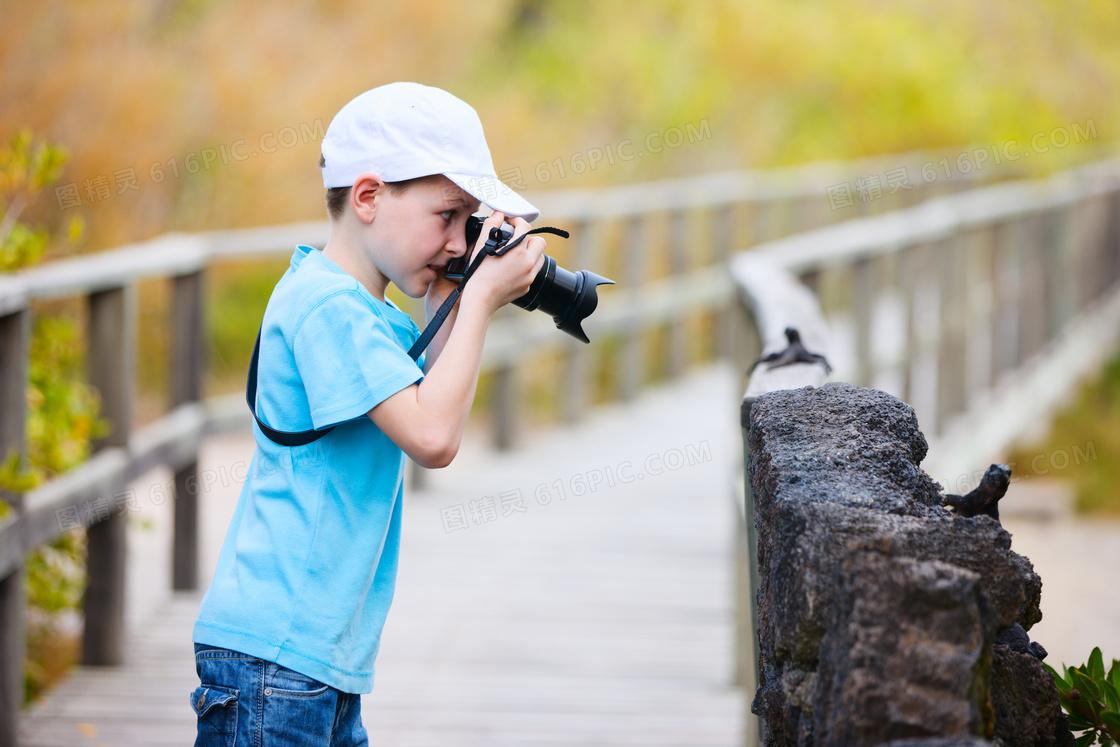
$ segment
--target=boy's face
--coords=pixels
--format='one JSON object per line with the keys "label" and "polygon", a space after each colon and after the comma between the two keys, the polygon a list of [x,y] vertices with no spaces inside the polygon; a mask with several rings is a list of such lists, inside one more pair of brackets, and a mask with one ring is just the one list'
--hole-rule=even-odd
{"label": "boy's face", "polygon": [[440,276],[448,260],[466,253],[465,225],[467,218],[479,208],[480,202],[441,174],[419,181],[400,195],[387,188],[382,189],[377,196],[376,216],[370,225],[369,243],[370,258],[380,274],[410,297],[417,298],[424,296],[432,282]]}

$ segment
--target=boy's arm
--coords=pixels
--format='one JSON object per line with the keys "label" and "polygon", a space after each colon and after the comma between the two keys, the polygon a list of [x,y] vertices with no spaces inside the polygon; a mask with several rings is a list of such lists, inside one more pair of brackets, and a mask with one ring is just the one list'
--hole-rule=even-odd
{"label": "boy's arm", "polygon": [[[442,349],[433,350],[432,362],[423,380],[394,394],[370,410],[368,415],[379,428],[411,458],[423,467],[436,468],[448,466],[457,452],[476,390],[486,329],[496,309],[525,294],[543,263],[544,240],[534,235],[499,258],[489,258],[481,264],[465,288],[454,312],[454,320],[449,317],[444,326],[433,342],[443,337]],[[523,233],[530,226],[520,218],[512,222],[516,234]]]}

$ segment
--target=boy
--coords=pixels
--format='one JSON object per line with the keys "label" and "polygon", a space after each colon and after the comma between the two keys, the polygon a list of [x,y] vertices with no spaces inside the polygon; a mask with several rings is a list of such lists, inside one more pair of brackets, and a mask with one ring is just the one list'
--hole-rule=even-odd
{"label": "boy", "polygon": [[[300,245],[266,306],[259,343],[256,452],[193,631],[200,686],[190,696],[199,721],[196,745],[341,746],[369,744],[360,716],[360,694],[372,691],[374,663],[394,589],[398,557],[404,455],[431,469],[448,465],[456,454],[476,388],[485,330],[495,310],[526,292],[543,262],[544,240],[534,235],[500,257],[487,257],[474,273],[449,317],[417,363],[406,352],[420,334],[414,322],[384,296],[389,281],[410,297],[424,297],[429,320],[455,286],[441,273],[448,260],[466,253],[465,222],[484,198],[495,211],[484,225],[478,245],[504,218],[522,235],[539,211],[498,181],[475,109],[445,91],[412,83],[394,83],[363,93],[340,110],[326,131],[320,160],[333,231],[322,253]],[[335,428],[306,445],[282,446],[259,425],[287,433]]]}

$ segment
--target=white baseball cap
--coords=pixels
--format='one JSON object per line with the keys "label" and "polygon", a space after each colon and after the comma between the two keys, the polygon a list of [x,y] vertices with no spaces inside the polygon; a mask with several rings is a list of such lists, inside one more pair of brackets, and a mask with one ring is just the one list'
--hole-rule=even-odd
{"label": "white baseball cap", "polygon": [[388,183],[437,174],[441,174],[489,207],[509,217],[521,217],[531,222],[539,216],[539,210],[497,178],[478,114],[471,106],[444,90],[411,82],[397,82],[375,88],[356,97],[344,106],[332,120],[321,144],[325,188],[350,187],[362,173],[374,173]]}

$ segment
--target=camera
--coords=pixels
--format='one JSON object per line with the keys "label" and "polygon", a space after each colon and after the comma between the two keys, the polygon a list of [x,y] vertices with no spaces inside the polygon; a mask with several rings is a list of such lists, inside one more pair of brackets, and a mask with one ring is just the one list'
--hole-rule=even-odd
{"label": "camera", "polygon": [[[537,274],[526,294],[512,301],[514,305],[530,311],[539,309],[552,316],[557,328],[585,343],[590,343],[582,327],[582,321],[593,313],[597,306],[597,285],[611,284],[615,282],[584,269],[574,273],[558,266],[554,258],[544,254],[544,265]],[[468,216],[466,227],[467,254],[448,262],[445,269],[446,278],[460,282],[468,267],[471,252],[481,233],[483,219],[477,216]],[[500,253],[501,247],[513,237],[513,228],[507,223],[503,223],[502,227],[493,229],[490,236]]]}

